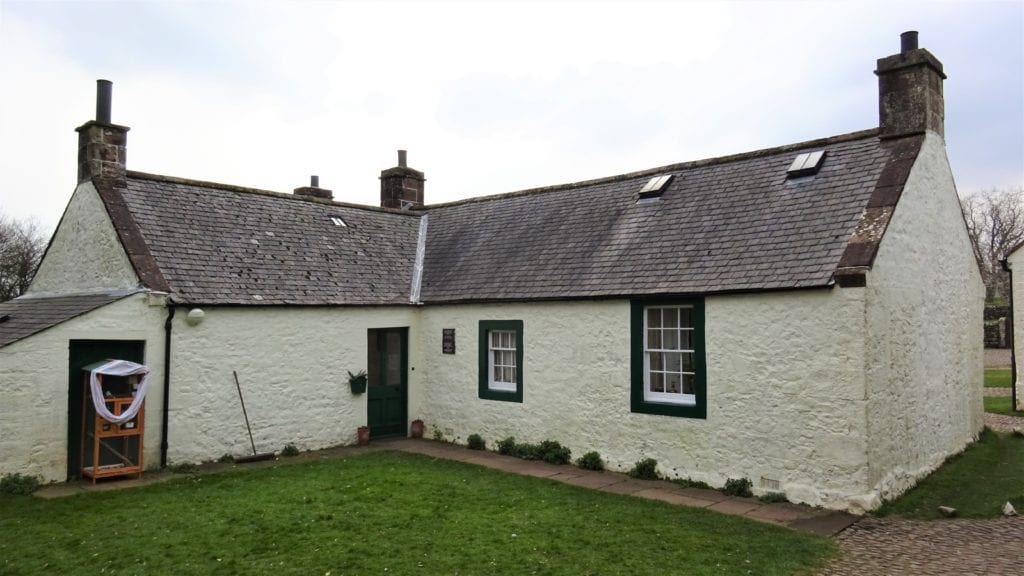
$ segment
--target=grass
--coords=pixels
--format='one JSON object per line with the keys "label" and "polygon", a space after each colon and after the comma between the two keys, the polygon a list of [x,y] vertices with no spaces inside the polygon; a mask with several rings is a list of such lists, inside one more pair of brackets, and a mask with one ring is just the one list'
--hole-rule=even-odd
{"label": "grass", "polygon": [[1000,434],[985,428],[978,442],[968,447],[963,453],[950,457],[942,467],[896,501],[887,503],[877,512],[881,515],[894,515],[919,519],[941,518],[938,506],[948,506],[956,508],[960,517],[977,518],[998,517],[1001,513],[1001,508],[1007,500],[1018,502],[1024,495],[1024,438]]}
{"label": "grass", "polygon": [[1010,397],[984,397],[984,408],[985,412],[1010,416],[1020,417],[1024,417],[1024,411],[1013,411]]}
{"label": "grass", "polygon": [[55,500],[0,495],[0,573],[12,576],[40,574],[386,574],[694,574],[814,574],[838,550],[830,540],[740,518],[625,496],[595,492],[542,479],[510,475],[476,466],[401,453],[373,453],[354,457],[180,478],[144,488],[84,494]]}
{"label": "grass", "polygon": [[984,373],[984,387],[1003,387],[1007,388],[1011,387],[1011,369],[986,369]]}
{"label": "grass", "polygon": [[587,490],[539,479],[507,475],[491,469],[415,455],[383,452],[351,457],[186,477],[139,489],[97,492],[50,500],[0,495],[0,573],[7,575],[56,574],[510,574],[662,574],[675,571],[691,574],[814,574],[838,549],[830,540],[705,510]]}

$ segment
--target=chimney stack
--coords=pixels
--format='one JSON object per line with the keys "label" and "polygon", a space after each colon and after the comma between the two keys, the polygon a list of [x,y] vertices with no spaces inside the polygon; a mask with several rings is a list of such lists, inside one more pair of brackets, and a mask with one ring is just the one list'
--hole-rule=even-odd
{"label": "chimney stack", "polygon": [[380,177],[381,185],[381,207],[387,208],[406,209],[424,204],[424,174],[407,166],[407,150],[398,150],[398,166],[381,171]]}
{"label": "chimney stack", "polygon": [[918,31],[908,31],[901,34],[901,53],[878,59],[876,72],[879,82],[879,138],[892,138],[924,133],[931,130],[944,138],[944,116],[943,83],[946,77],[942,64],[936,57],[926,50],[918,47]]}
{"label": "chimney stack", "polygon": [[325,189],[319,187],[319,177],[316,175],[311,175],[310,180],[310,185],[306,187],[295,188],[293,191],[293,195],[304,196],[308,196],[326,199],[333,199],[333,194],[331,190]]}
{"label": "chimney stack", "polygon": [[126,186],[126,147],[128,127],[111,124],[112,82],[102,79],[97,82],[96,119],[88,122],[76,129],[79,134],[78,175],[78,184],[93,179],[106,180],[116,186]]}

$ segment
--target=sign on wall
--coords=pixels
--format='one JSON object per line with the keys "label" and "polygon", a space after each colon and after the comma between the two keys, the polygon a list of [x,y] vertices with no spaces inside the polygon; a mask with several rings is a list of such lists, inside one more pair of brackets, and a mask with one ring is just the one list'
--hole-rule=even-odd
{"label": "sign on wall", "polygon": [[455,340],[455,328],[444,328],[442,336],[442,350],[443,354],[455,354],[455,349],[456,345]]}

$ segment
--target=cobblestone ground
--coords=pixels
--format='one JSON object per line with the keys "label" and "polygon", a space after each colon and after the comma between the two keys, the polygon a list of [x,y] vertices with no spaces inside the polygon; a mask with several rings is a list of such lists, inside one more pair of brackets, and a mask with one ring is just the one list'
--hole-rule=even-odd
{"label": "cobblestone ground", "polygon": [[866,517],[843,532],[837,538],[843,552],[842,556],[827,567],[821,576],[937,576],[1008,575],[1024,573],[1024,517],[1003,518],[987,520],[958,520],[924,521]]}
{"label": "cobblestone ground", "polygon": [[1008,397],[1011,395],[1012,389],[999,387],[1000,388],[994,388],[990,387],[984,389],[984,396],[989,397]]}
{"label": "cobblestone ground", "polygon": [[[984,413],[984,424],[995,431],[1004,432],[1009,432],[1018,429],[1024,430],[1024,418],[988,413]],[[1024,568],[1021,572],[1024,573]]]}

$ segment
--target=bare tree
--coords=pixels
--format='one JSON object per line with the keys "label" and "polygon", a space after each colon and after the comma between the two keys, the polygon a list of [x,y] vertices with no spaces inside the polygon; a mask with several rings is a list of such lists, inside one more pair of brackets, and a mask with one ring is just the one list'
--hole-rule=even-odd
{"label": "bare tree", "polygon": [[1008,274],[1002,269],[1001,262],[1009,251],[1024,242],[1024,185],[1014,188],[998,189],[976,192],[961,199],[962,208],[976,256],[981,266],[989,300],[1002,299],[1008,296]]}
{"label": "bare tree", "polygon": [[31,220],[21,221],[0,214],[0,302],[15,298],[26,291],[35,273],[46,246],[46,240],[37,223]]}

